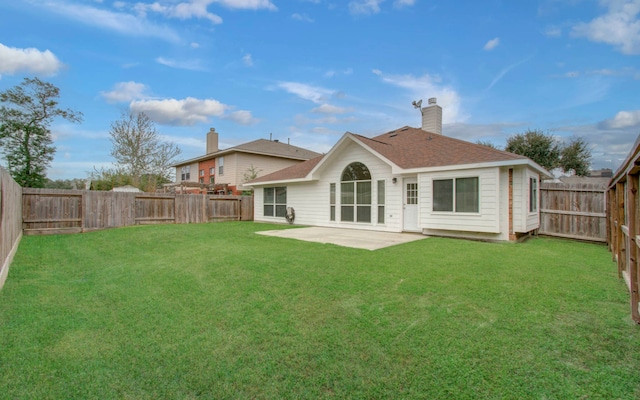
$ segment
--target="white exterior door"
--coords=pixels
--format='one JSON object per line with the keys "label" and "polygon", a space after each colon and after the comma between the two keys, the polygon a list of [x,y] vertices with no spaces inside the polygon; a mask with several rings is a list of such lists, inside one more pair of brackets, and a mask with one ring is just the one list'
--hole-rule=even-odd
{"label": "white exterior door", "polygon": [[403,231],[420,231],[418,224],[418,187],[417,178],[404,179],[403,210]]}

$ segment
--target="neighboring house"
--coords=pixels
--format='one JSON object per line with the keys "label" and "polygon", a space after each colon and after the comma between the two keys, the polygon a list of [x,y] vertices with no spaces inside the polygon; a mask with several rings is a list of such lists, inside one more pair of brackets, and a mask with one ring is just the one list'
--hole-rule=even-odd
{"label": "neighboring house", "polygon": [[526,157],[447,137],[435,132],[441,132],[442,109],[436,104],[421,110],[423,115],[423,129],[405,127],[371,138],[346,132],[327,154],[259,178],[249,182],[255,189],[254,221],[284,222],[287,206],[295,209],[295,224],[399,232],[419,232],[430,235],[460,237],[488,240],[514,240],[539,228],[539,183],[541,178],[550,176],[549,172]]}
{"label": "neighboring house", "polygon": [[176,180],[173,186],[177,192],[190,193],[211,193],[240,194],[243,190],[250,189],[243,186],[246,180],[246,176],[254,172],[257,177],[306,161],[321,154],[275,140],[260,139],[223,150],[218,150],[218,133],[212,128],[207,134],[207,154],[172,165],[176,168]]}

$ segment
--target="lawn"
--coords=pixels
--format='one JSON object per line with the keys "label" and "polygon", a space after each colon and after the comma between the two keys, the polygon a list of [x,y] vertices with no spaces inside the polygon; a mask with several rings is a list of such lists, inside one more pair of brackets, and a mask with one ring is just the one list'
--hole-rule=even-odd
{"label": "lawn", "polygon": [[522,244],[500,244],[433,238],[374,251],[361,250],[257,235],[258,230],[285,229],[280,225],[232,223],[130,227],[77,235],[24,237],[0,296],[0,398],[27,399],[359,398],[494,399],[640,399],[640,328],[630,320],[629,296],[605,246],[539,237]]}

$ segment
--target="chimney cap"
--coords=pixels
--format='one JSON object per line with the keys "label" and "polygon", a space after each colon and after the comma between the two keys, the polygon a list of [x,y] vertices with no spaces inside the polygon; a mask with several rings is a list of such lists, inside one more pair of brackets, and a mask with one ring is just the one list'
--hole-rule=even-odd
{"label": "chimney cap", "polygon": [[428,104],[430,105],[437,104],[437,98],[433,97],[428,99]]}
{"label": "chimney cap", "polygon": [[215,128],[214,127],[210,127],[210,132],[215,132]]}

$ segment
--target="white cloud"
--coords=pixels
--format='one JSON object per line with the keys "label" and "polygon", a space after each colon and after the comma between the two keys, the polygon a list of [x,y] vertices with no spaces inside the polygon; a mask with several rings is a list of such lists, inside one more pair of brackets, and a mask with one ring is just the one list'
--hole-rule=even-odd
{"label": "white cloud", "polygon": [[249,67],[253,66],[253,62],[251,54],[245,54],[242,59],[244,64]]}
{"label": "white cloud", "polygon": [[353,0],[349,2],[349,9],[352,14],[375,14],[380,12],[380,4],[385,0]]}
{"label": "white cloud", "polygon": [[492,50],[498,46],[500,42],[500,40],[497,36],[496,38],[489,40],[484,46],[484,50],[490,51],[491,50]]}
{"label": "white cloud", "polygon": [[348,112],[352,111],[351,110],[344,108],[328,104],[325,103],[311,110],[311,112],[315,113],[328,114],[342,114]]}
{"label": "white cloud", "polygon": [[331,78],[337,75],[337,74],[350,75],[353,73],[353,69],[352,68],[348,68],[346,69],[341,71],[337,71],[332,69],[327,71],[323,74],[324,77]]}
{"label": "white cloud", "polygon": [[305,14],[294,13],[291,17],[292,19],[305,22],[314,22],[314,20],[307,15]]}
{"label": "white cloud", "polygon": [[253,117],[250,111],[243,110],[239,110],[231,113],[228,115],[223,117],[224,119],[228,119],[233,121],[241,125],[252,125],[260,121]]}
{"label": "white cloud", "polygon": [[277,11],[277,7],[269,0],[204,0],[204,2],[209,3],[218,3],[228,8],[235,9],[252,9],[250,10],[267,9],[273,11]]}
{"label": "white cloud", "polygon": [[50,2],[43,3],[49,10],[69,19],[75,20],[88,26],[101,28],[127,35],[145,37],[156,37],[167,41],[178,42],[180,38],[173,30],[164,26],[156,25],[140,17],[121,12],[113,12],[85,5],[57,2]]}
{"label": "white cloud", "polygon": [[515,63],[509,65],[501,70],[498,74],[492,81],[486,90],[489,90],[496,84],[508,73],[515,68],[524,63],[530,60],[533,57],[529,57],[527,58],[522,60]]}
{"label": "white cloud", "polygon": [[168,59],[163,57],[159,57],[155,59],[158,63],[172,68],[188,70],[195,71],[206,71],[206,69],[199,60],[176,60]]}
{"label": "white cloud", "polygon": [[562,36],[562,32],[561,28],[555,27],[551,26],[553,27],[547,27],[547,28],[544,32],[545,35],[549,37],[558,37]]}
{"label": "white cloud", "polygon": [[616,114],[613,118],[605,121],[603,125],[609,128],[618,129],[632,127],[640,126],[640,110],[635,110],[633,111],[621,111]]}
{"label": "white cloud", "polygon": [[335,91],[328,89],[297,82],[280,82],[277,86],[282,89],[303,99],[311,101],[315,103],[320,104],[329,97],[335,94]]}
{"label": "white cloud", "polygon": [[440,79],[436,76],[432,76],[428,74],[419,77],[415,77],[411,75],[387,75],[378,70],[374,70],[373,73],[381,77],[382,81],[389,84],[405,89],[409,92],[412,100],[431,98],[436,97],[439,105],[443,108],[443,123],[463,122],[467,117],[461,113],[461,99],[457,92],[451,87],[441,84]]}
{"label": "white cloud", "polygon": [[603,15],[594,19],[587,23],[584,22],[576,24],[573,28],[571,34],[575,37],[584,37],[592,41],[597,42],[606,43],[612,45],[625,54],[640,54],[640,19],[637,18],[640,11],[640,0],[603,0],[600,2],[608,6],[608,11]]}
{"label": "white cloud", "polygon": [[194,0],[196,1],[184,2],[173,5],[163,5],[157,2],[149,4],[150,3],[138,3],[133,7],[140,15],[145,16],[147,12],[154,12],[164,15],[169,18],[174,18],[184,20],[195,18],[206,19],[215,24],[219,24],[222,23],[222,18],[215,14],[208,12],[207,7],[210,1]]}
{"label": "white cloud", "polygon": [[106,99],[106,101],[110,103],[125,102],[129,102],[135,100],[145,99],[149,97],[147,94],[149,88],[144,84],[131,81],[127,82],[115,83],[113,90],[106,92],[100,92],[101,96]]}
{"label": "white cloud", "polygon": [[186,99],[140,100],[130,102],[130,109],[135,112],[143,112],[156,122],[161,124],[187,126],[208,122],[211,117],[223,117],[225,112],[230,107],[216,100],[210,99],[199,99],[188,97]]}
{"label": "white cloud", "polygon": [[62,62],[49,50],[41,51],[34,48],[18,48],[8,47],[0,43],[0,73],[11,74],[24,71],[37,74],[52,75],[58,72],[63,66]]}
{"label": "white cloud", "polygon": [[408,6],[412,6],[415,4],[415,0],[395,0],[394,3],[394,7],[399,7],[397,8]]}

